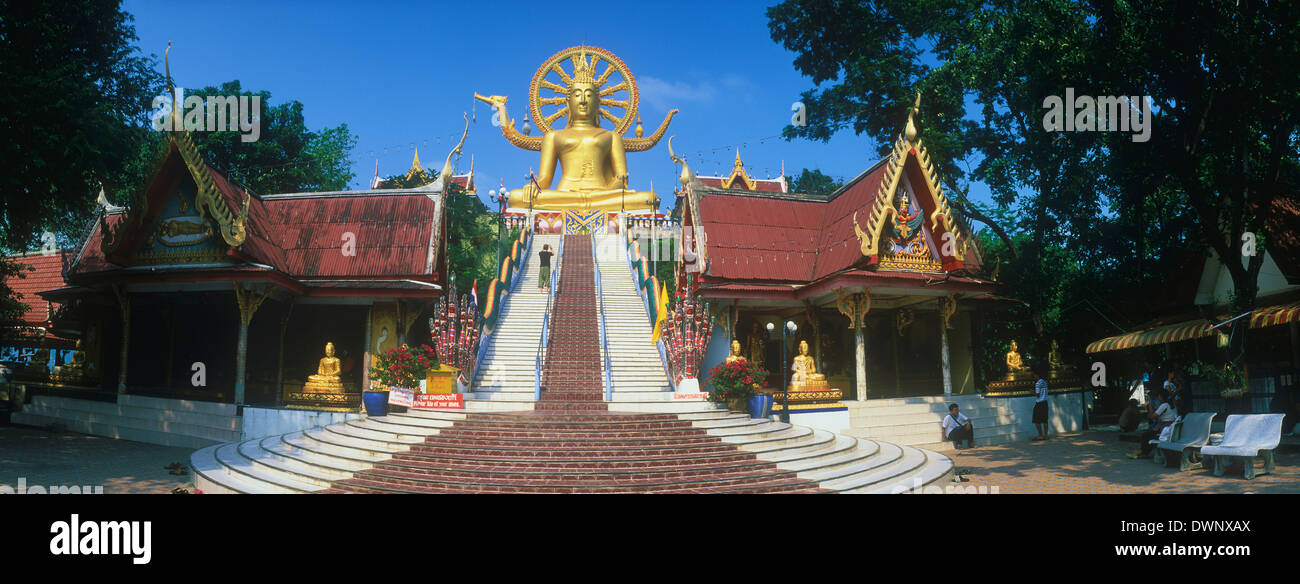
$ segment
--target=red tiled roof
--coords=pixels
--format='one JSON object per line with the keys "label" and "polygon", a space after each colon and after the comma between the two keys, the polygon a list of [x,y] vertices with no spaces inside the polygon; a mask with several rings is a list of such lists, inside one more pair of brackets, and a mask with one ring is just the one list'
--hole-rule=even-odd
{"label": "red tiled roof", "polygon": [[[429,269],[430,247],[441,254],[438,226],[440,213],[431,191],[396,190],[389,192],[325,193],[251,197],[244,189],[209,167],[208,173],[227,208],[238,214],[247,200],[249,205],[245,240],[234,253],[238,259],[266,265],[293,278],[386,279],[435,280],[437,269]],[[151,225],[163,203],[171,195],[170,189],[176,178],[186,172],[180,153],[173,144],[149,189],[150,210],[138,225]],[[101,252],[102,228],[95,224],[73,272],[80,275],[122,268]],[[144,233],[124,233],[120,252],[116,252],[112,260],[122,262]],[[105,218],[112,230],[127,218],[119,213]],[[355,255],[344,255],[344,245],[350,241],[355,241]],[[454,177],[466,183],[469,177]],[[44,289],[61,286],[61,281]]]}
{"label": "red tiled roof", "polygon": [[[853,222],[856,211],[860,228],[866,224],[866,212],[879,196],[881,183],[889,168],[887,158],[866,171],[830,197],[794,194],[767,195],[743,190],[717,188],[719,182],[697,177],[706,187],[698,197],[698,216],[704,232],[708,261],[704,282],[784,283],[794,285],[806,285],[859,266],[868,261],[863,255]],[[980,269],[974,253],[966,253],[963,268],[973,271]],[[919,274],[923,279],[934,276]],[[910,166],[916,161],[904,160]]]}
{"label": "red tiled roof", "polygon": [[[20,296],[19,300],[28,307],[20,321],[27,326],[48,326],[52,315],[51,309],[57,309],[58,305],[49,303],[37,294],[41,291],[64,286],[62,273],[63,259],[69,252],[59,251],[49,255],[35,254],[16,256],[10,256],[10,259],[23,266],[22,277],[9,278],[5,283]],[[32,267],[35,271],[26,271]]]}

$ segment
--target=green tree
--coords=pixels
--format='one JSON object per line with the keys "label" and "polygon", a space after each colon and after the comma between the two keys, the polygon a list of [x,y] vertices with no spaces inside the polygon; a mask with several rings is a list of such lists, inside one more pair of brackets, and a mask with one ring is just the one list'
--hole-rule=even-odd
{"label": "green tree", "polygon": [[[160,92],[161,78],[155,71],[156,58],[143,56],[133,45],[136,37],[131,15],[121,11],[117,2],[78,0],[57,2],[0,0],[0,95],[0,150],[6,169],[0,180],[0,277],[21,277],[23,270],[3,255],[35,248],[43,232],[54,232],[61,247],[69,245],[85,224],[101,186],[111,198],[131,192],[144,182],[153,156],[142,149],[152,136],[146,121],[152,98]],[[10,287],[0,283],[0,316],[7,320],[19,317],[24,308]]]}
{"label": "green tree", "polygon": [[351,170],[350,154],[358,141],[345,124],[314,132],[306,127],[302,102],[294,100],[273,106],[270,91],[245,91],[237,80],[195,90],[187,90],[185,94],[203,97],[248,95],[261,97],[260,133],[256,141],[244,142],[240,131],[191,132],[207,163],[259,194],[331,191],[345,190],[355,175]]}
{"label": "green tree", "polygon": [[798,176],[790,178],[789,189],[790,193],[801,193],[823,195],[830,195],[841,187],[843,183],[823,173],[818,169],[811,169],[804,168]]}
{"label": "green tree", "polygon": [[[1283,68],[1300,57],[1295,4],[1212,3],[1185,10],[1182,4],[1044,1],[954,2],[820,2],[791,0],[768,10],[772,38],[796,53],[795,66],[821,88],[803,93],[809,126],[785,128],[787,138],[825,139],[844,126],[872,136],[887,151],[915,90],[925,95],[920,132],[959,212],[989,225],[1001,240],[1001,270],[1009,294],[1027,302],[1038,356],[1044,354],[1048,338],[1069,329],[1078,344],[1089,333],[1116,326],[1106,321],[1151,311],[1146,284],[1160,291],[1161,280],[1190,246],[1209,246],[1221,257],[1241,258],[1241,237],[1251,232],[1261,241],[1263,218],[1275,198],[1297,192],[1297,118],[1300,111],[1300,79]],[[1129,133],[1047,131],[1044,126],[1044,98],[1063,95],[1068,87],[1084,95],[1151,95],[1155,102],[1151,143],[1135,142]],[[1228,263],[1236,285],[1235,304],[1243,312],[1253,304],[1261,253]],[[997,209],[980,209],[965,198],[972,179],[990,186]],[[1234,335],[1234,358],[1241,357],[1239,335]],[[1059,282],[1080,284],[1063,292]]]}

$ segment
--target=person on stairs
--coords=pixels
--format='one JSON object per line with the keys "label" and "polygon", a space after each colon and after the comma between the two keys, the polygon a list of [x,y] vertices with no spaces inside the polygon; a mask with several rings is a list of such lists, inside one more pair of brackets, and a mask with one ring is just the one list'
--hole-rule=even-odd
{"label": "person on stairs", "polygon": [[973,437],[973,427],[968,417],[960,413],[958,404],[952,402],[949,406],[949,415],[944,417],[942,424],[944,439],[953,441],[954,448],[961,449],[960,442],[965,439],[968,448],[974,448]]}
{"label": "person on stairs", "polygon": [[554,254],[550,250],[549,244],[545,244],[539,253],[540,263],[540,268],[538,282],[539,291],[543,293],[549,293],[550,282],[551,278],[551,272],[550,259]]}

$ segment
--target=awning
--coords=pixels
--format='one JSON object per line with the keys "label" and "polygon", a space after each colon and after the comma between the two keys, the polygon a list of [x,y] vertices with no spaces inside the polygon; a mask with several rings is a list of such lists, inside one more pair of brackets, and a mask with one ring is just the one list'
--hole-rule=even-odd
{"label": "awning", "polygon": [[[1213,323],[1203,319],[1197,319],[1136,332],[1105,338],[1089,344],[1086,350],[1087,354],[1183,341],[1211,336]],[[1249,321],[1252,329],[1284,324],[1300,320],[1300,301],[1294,303],[1271,306],[1254,310]]]}

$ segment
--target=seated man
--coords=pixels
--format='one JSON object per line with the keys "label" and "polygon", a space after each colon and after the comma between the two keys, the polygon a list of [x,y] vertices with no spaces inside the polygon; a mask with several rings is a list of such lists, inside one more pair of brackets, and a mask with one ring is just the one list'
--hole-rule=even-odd
{"label": "seated man", "polygon": [[1121,431],[1126,433],[1135,431],[1140,423],[1140,416],[1138,400],[1134,399],[1129,399],[1128,404],[1119,416],[1118,424]]}
{"label": "seated man", "polygon": [[1150,455],[1155,446],[1150,444],[1150,440],[1162,440],[1167,438],[1162,436],[1164,429],[1173,425],[1178,416],[1178,412],[1171,403],[1169,395],[1163,388],[1155,393],[1155,406],[1149,415],[1152,428],[1143,434],[1139,442],[1139,451],[1128,453],[1128,458],[1144,458]]}
{"label": "seated man", "polygon": [[968,448],[974,448],[973,439],[973,427],[968,417],[959,413],[959,406],[954,403],[949,406],[949,415],[944,417],[942,424],[943,434],[945,440],[952,440],[955,448],[960,449],[960,442],[965,439]]}

